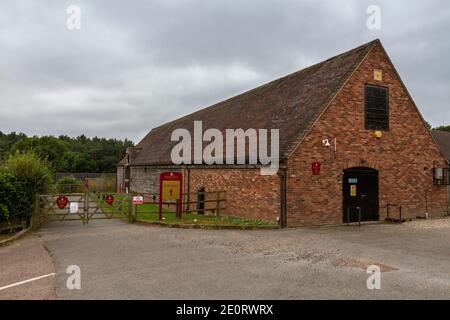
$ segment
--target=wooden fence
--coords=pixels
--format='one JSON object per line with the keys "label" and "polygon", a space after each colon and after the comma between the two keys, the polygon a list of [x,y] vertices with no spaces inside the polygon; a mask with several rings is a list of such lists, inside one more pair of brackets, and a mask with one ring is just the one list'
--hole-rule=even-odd
{"label": "wooden fence", "polygon": [[209,212],[213,215],[218,216],[225,213],[226,208],[224,205],[226,202],[226,191],[217,191],[215,192],[195,192],[187,194],[188,193],[184,194],[185,202],[184,204],[185,208],[185,212],[203,214]]}
{"label": "wooden fence", "polygon": [[[218,216],[223,215],[226,210],[225,204],[226,202],[226,191],[214,191],[216,192],[192,193],[182,193],[183,200],[182,204],[184,213],[207,214]],[[133,195],[140,195],[144,197],[144,204],[150,204],[159,205],[159,194],[137,193],[133,193]],[[163,208],[172,212],[177,212],[178,203],[174,201],[163,201]],[[138,211],[144,213],[156,213],[160,212],[155,210],[153,211]]]}

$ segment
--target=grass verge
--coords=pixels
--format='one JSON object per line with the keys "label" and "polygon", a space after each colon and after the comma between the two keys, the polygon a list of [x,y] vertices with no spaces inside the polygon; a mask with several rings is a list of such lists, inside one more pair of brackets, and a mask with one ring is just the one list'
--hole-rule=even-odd
{"label": "grass verge", "polygon": [[[166,205],[163,209],[163,220],[159,220],[159,205],[148,203],[146,204],[136,206],[136,220],[140,221],[157,222],[161,224],[195,225],[218,226],[259,227],[276,227],[279,225],[274,222],[257,219],[229,216],[217,216],[192,213],[183,213],[181,220],[176,215],[175,208],[172,204],[169,209]],[[107,204],[101,199],[95,197],[96,203],[101,206],[102,210],[107,212],[120,214],[125,218],[127,215],[129,202],[125,199],[123,195],[116,195],[114,203],[111,206]]]}

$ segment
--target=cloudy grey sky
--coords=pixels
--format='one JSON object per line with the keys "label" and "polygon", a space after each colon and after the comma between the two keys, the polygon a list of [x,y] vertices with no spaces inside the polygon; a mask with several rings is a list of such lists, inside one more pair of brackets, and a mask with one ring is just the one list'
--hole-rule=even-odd
{"label": "cloudy grey sky", "polygon": [[[426,120],[435,125],[450,124],[450,3],[446,0],[411,1],[309,0],[154,0],[150,1],[68,0],[1,0],[0,21],[0,132],[21,131],[31,135],[60,134],[129,138],[137,142],[153,127],[300,69],[377,38],[381,39]],[[366,26],[367,15],[366,10],[369,5],[379,5],[382,10],[381,30],[369,30]],[[81,10],[81,30],[69,30],[66,26],[68,5],[78,5]]]}

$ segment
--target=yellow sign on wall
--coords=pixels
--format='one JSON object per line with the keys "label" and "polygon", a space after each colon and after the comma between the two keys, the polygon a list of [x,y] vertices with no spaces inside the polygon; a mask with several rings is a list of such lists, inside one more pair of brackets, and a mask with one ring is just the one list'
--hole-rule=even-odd
{"label": "yellow sign on wall", "polygon": [[173,181],[163,180],[162,183],[162,192],[163,200],[178,200],[181,198],[180,195],[180,181]]}
{"label": "yellow sign on wall", "polygon": [[375,138],[380,139],[382,136],[382,132],[378,130],[374,132],[374,134]]}
{"label": "yellow sign on wall", "polygon": [[382,70],[376,69],[374,71],[374,80],[378,81],[382,81],[383,75],[383,74]]}
{"label": "yellow sign on wall", "polygon": [[357,186],[355,185],[351,185],[350,192],[351,197],[356,197],[357,195]]}

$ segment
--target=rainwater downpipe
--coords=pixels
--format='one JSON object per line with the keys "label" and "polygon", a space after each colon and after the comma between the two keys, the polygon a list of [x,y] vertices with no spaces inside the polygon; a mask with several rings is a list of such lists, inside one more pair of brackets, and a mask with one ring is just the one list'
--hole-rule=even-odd
{"label": "rainwater downpipe", "polygon": [[287,226],[286,205],[286,169],[284,168],[280,168],[279,172],[280,184],[280,210],[279,223],[282,228],[286,228]]}

